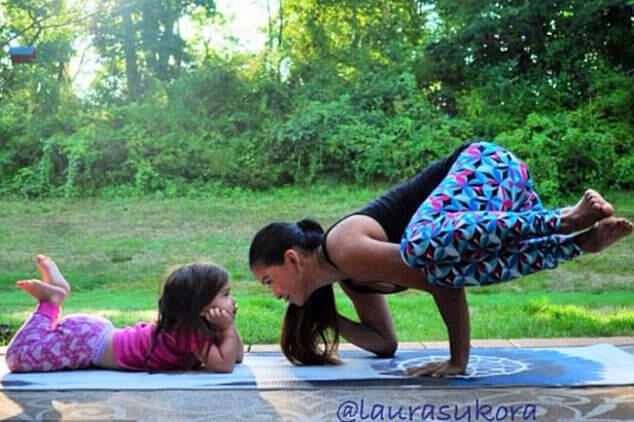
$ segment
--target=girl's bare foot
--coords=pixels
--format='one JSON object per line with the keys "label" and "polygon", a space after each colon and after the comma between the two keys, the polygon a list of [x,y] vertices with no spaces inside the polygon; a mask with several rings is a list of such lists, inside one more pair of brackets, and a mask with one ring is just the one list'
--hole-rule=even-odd
{"label": "girl's bare foot", "polygon": [[608,217],[596,223],[592,229],[575,237],[578,244],[584,252],[592,253],[601,251],[618,240],[632,233],[633,226],[631,222],[624,218]]}
{"label": "girl's bare foot", "polygon": [[596,191],[589,189],[584,194],[579,202],[573,207],[563,209],[561,221],[562,227],[562,233],[570,233],[586,229],[604,218],[612,216],[614,212],[612,205],[608,202]]}
{"label": "girl's bare foot", "polygon": [[45,283],[39,280],[21,280],[16,282],[16,286],[32,296],[41,302],[51,302],[61,306],[65,299],[68,293],[63,288]]}
{"label": "girl's bare foot", "polygon": [[59,287],[63,289],[68,293],[69,293],[71,289],[70,286],[61,273],[54,261],[50,257],[43,255],[37,255],[36,260],[39,269],[42,277],[42,281],[51,285]]}

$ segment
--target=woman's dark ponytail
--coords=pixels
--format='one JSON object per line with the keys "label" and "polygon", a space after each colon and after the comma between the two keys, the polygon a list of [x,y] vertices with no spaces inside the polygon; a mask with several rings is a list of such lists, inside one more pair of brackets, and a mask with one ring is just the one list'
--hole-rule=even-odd
{"label": "woman's dark ponytail", "polygon": [[314,220],[310,219],[304,219],[297,222],[296,224],[301,231],[306,235],[310,237],[311,241],[317,234],[319,239],[319,243],[320,245],[323,235],[324,231],[320,224]]}
{"label": "woman's dark ponytail", "polygon": [[313,252],[317,250],[321,244],[324,231],[320,224],[313,220],[309,219],[304,219],[294,224],[290,223],[278,222],[270,223],[259,231],[254,237],[251,243],[249,254],[249,264],[252,269],[256,265],[281,265],[284,261],[284,253],[289,249],[296,247],[308,252]]}
{"label": "woman's dark ponytail", "polygon": [[[328,285],[315,291],[301,307],[292,304],[288,306],[284,320],[280,340],[281,348],[288,360],[296,364],[316,365],[321,364],[336,364],[340,362],[334,355],[337,349],[339,340],[339,332],[337,320],[337,314],[332,286]],[[323,240],[323,229],[319,223],[310,219],[304,219],[294,224],[277,222],[267,225],[258,232],[251,243],[249,259],[251,269],[256,265],[281,265],[284,261],[284,254],[286,250],[296,247],[311,253],[317,251]]]}
{"label": "woman's dark ponytail", "polygon": [[332,286],[328,285],[315,291],[301,307],[291,304],[287,308],[280,338],[281,348],[288,360],[295,364],[313,365],[334,364],[340,363],[339,359],[334,355],[338,347],[339,337],[339,332],[337,320],[337,314]]}

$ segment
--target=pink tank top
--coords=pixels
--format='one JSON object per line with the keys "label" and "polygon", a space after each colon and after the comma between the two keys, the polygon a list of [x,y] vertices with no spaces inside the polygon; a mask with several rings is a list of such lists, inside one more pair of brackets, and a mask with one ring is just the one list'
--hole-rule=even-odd
{"label": "pink tank top", "polygon": [[146,365],[145,357],[152,343],[152,335],[156,327],[156,323],[139,322],[132,326],[115,329],[113,336],[113,353],[117,364],[123,368],[133,370],[169,370],[200,366],[200,363],[193,352],[201,348],[193,335],[179,347],[175,337],[172,333],[165,333],[159,336]]}

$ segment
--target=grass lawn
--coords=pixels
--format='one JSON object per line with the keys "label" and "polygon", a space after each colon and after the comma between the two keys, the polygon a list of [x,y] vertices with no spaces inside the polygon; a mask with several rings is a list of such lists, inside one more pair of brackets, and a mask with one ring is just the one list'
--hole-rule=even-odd
{"label": "grass lawn", "polygon": [[[67,200],[55,199],[37,201],[0,199],[0,344],[5,344],[33,308],[34,300],[14,287],[15,280],[39,277],[33,258],[39,252],[54,258],[74,289],[64,308],[65,314],[79,312],[94,313],[111,318],[116,326],[154,318],[160,280],[166,269],[173,265],[199,260],[211,260],[229,269],[240,306],[238,325],[246,343],[277,342],[284,306],[254,281],[247,267],[247,254],[251,238],[258,228],[273,220],[294,221],[307,216],[318,219],[326,227],[342,216],[361,207],[384,190],[351,186],[332,187],[323,185],[304,189],[294,187],[256,193],[233,189],[223,189],[194,198],[98,198]],[[600,254],[584,256],[555,270],[542,272],[498,286],[469,289],[473,338],[485,338],[634,335],[634,235]],[[446,339],[446,333],[430,296],[413,290],[388,297],[400,340],[405,341]],[[634,196],[631,191],[606,195],[614,203],[618,214],[634,219]],[[337,287],[337,303],[345,315],[354,315],[350,304]]]}

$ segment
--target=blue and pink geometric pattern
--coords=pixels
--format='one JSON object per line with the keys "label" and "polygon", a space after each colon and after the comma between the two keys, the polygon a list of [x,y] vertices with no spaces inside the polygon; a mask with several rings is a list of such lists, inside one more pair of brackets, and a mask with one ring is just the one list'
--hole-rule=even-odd
{"label": "blue and pink geometric pattern", "polygon": [[574,243],[572,235],[557,234],[561,228],[560,210],[545,210],[533,186],[529,171],[525,163],[503,148],[490,142],[479,142],[470,145],[458,158],[445,178],[421,205],[406,228],[401,244],[401,255],[408,266],[422,269],[431,284],[446,287],[459,287],[497,283],[544,269],[554,268],[561,262],[569,260],[581,254],[582,250]]}

